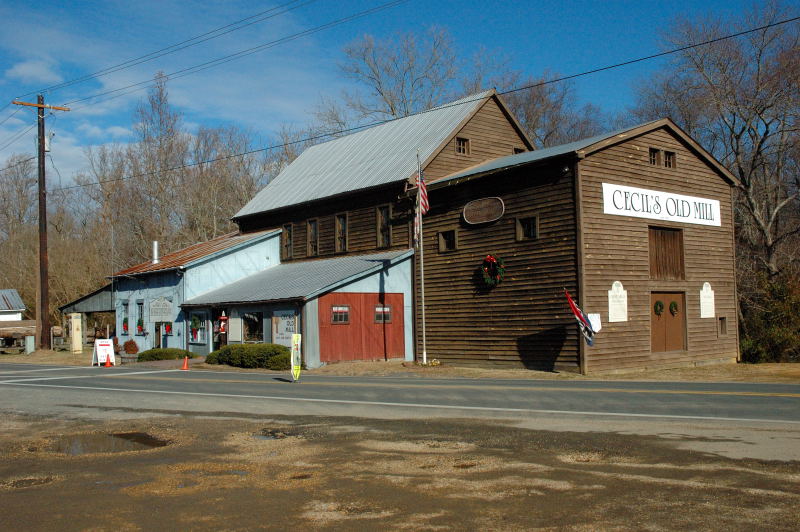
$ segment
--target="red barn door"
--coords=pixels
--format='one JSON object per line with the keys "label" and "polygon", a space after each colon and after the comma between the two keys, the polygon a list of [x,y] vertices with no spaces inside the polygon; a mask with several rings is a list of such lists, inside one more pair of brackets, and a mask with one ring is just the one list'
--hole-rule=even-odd
{"label": "red barn door", "polygon": [[370,293],[331,293],[321,297],[319,303],[320,361],[325,362],[333,362],[351,360],[379,360],[404,357],[404,337],[403,294],[399,293],[386,294]]}

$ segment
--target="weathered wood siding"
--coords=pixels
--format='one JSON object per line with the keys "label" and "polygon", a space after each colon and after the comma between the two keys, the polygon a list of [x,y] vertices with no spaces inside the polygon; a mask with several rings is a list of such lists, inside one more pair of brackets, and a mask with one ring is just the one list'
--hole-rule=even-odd
{"label": "weathered wood siding", "polygon": [[[738,350],[734,271],[734,242],[730,185],[673,134],[662,128],[590,155],[580,162],[583,278],[585,290],[581,306],[586,313],[600,312],[603,326],[594,347],[585,347],[587,373],[638,368],[679,366],[736,358]],[[602,182],[720,200],[721,227],[689,224],[603,214]],[[651,291],[686,292],[687,350],[651,353],[650,322],[650,295]],[[651,280],[648,236],[649,226],[681,228],[683,233],[685,280]],[[608,291],[614,281],[621,281],[628,294],[628,322],[608,323]],[[715,293],[716,316],[727,318],[728,335],[718,336],[718,318],[700,318],[700,292],[704,282],[709,282]],[[677,168],[655,167],[648,162],[650,147],[676,152]]]}
{"label": "weathered wood siding", "polygon": [[[409,210],[413,206],[410,199],[401,199],[404,191],[403,184],[395,184],[376,190],[349,195],[348,197],[324,200],[292,209],[288,209],[242,220],[242,229],[248,231],[266,227],[280,227],[289,223],[293,223],[293,256],[290,260],[282,258],[283,262],[308,259],[307,248],[307,220],[318,219],[319,247],[319,255],[312,258],[329,258],[335,255],[358,254],[394,249],[402,249],[409,248]],[[377,248],[376,206],[390,204],[392,209],[391,246],[387,248]],[[348,250],[344,253],[335,253],[335,216],[340,213],[348,213]]]}
{"label": "weathered wood siding", "polygon": [[[543,369],[564,368],[578,369],[577,328],[563,297],[563,288],[576,290],[576,234],[573,178],[561,174],[562,165],[508,171],[499,176],[488,176],[471,182],[429,191],[433,208],[424,219],[424,240],[425,302],[427,329],[427,353],[429,358],[482,365],[501,364]],[[498,195],[505,203],[505,215],[495,222],[479,225],[469,225],[462,221],[462,209],[469,200]],[[505,260],[506,274],[502,284],[488,290],[483,287],[479,269],[486,254],[495,254]],[[516,217],[538,216],[539,239],[516,241]],[[439,253],[438,231],[457,228],[458,250]],[[418,359],[422,354],[419,268],[417,268],[417,291],[416,332]]]}
{"label": "weathered wood siding", "polygon": [[[505,115],[493,97],[488,100],[439,152],[424,169],[425,181],[430,183],[445,176],[491,159],[514,154],[514,148],[527,149],[526,142]],[[470,153],[466,155],[455,153],[455,137],[462,137],[470,140]]]}

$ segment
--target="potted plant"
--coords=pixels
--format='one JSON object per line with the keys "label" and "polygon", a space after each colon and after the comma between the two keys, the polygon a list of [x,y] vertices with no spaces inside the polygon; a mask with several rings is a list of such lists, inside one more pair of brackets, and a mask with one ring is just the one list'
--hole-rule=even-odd
{"label": "potted plant", "polygon": [[137,321],[137,334],[142,334],[143,332],[143,319],[139,318]]}
{"label": "potted plant", "polygon": [[122,322],[122,324],[123,334],[127,335],[129,330],[128,319],[129,318],[125,317]]}
{"label": "potted plant", "polygon": [[190,327],[192,340],[195,341],[197,340],[197,334],[201,324],[200,319],[197,315],[192,315]]}

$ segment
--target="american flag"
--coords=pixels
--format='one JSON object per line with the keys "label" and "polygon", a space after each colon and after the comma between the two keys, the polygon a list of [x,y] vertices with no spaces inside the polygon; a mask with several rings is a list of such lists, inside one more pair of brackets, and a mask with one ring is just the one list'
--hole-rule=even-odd
{"label": "american flag", "polygon": [[417,174],[417,179],[419,199],[419,206],[420,214],[422,215],[426,214],[429,210],[429,203],[428,199],[427,190],[424,180],[424,177],[421,171]]}
{"label": "american flag", "polygon": [[418,189],[418,201],[415,218],[414,219],[414,236],[415,246],[419,246],[421,239],[420,231],[421,223],[421,217],[429,211],[429,204],[426,187],[424,181],[424,177],[421,170],[415,176],[417,181]]}

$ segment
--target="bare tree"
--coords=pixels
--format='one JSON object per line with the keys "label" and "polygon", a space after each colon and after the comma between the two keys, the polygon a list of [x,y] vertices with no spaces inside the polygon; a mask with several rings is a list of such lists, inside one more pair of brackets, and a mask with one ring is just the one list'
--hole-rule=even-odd
{"label": "bare tree", "polygon": [[[700,141],[735,174],[739,181],[737,209],[739,238],[748,248],[748,258],[755,256],[771,279],[796,258],[793,246],[784,245],[800,234],[798,219],[798,119],[800,115],[800,53],[800,30],[796,23],[772,27],[741,37],[683,51],[674,64],[649,87],[641,87],[636,112],[641,118],[671,117]],[[713,39],[748,27],[768,25],[786,17],[787,11],[773,3],[755,11],[740,21],[707,20],[701,21],[679,20],[669,34],[669,46],[684,46]]]}

